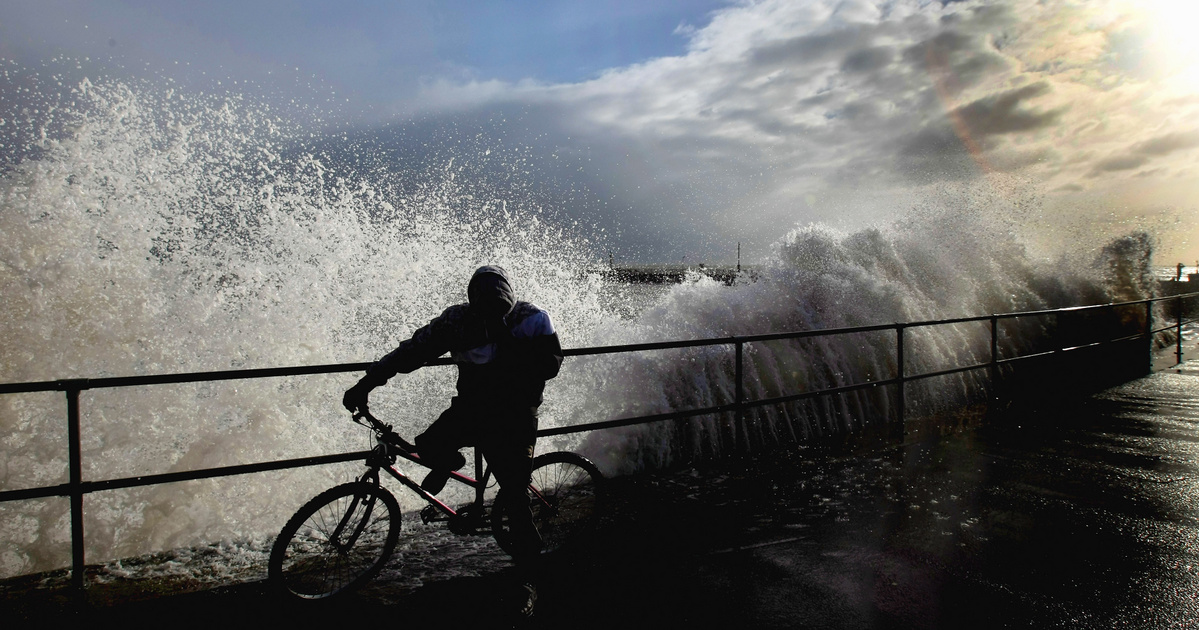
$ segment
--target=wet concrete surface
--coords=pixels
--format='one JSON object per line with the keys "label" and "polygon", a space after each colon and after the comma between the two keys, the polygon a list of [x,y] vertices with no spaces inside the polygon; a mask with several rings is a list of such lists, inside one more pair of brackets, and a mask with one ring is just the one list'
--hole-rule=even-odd
{"label": "wet concrete surface", "polygon": [[520,578],[494,546],[479,539],[440,557],[411,546],[366,590],[329,605],[301,606],[273,597],[260,581],[188,594],[103,602],[73,605],[46,595],[43,602],[5,600],[6,617],[28,627],[75,621],[242,627],[266,622],[305,623],[321,622],[587,628],[630,627],[884,628],[1199,628],[1199,362],[1191,362],[1085,398],[1038,404],[934,437],[908,436],[904,444],[814,446],[613,480],[610,516],[588,550],[548,561],[541,571],[537,612],[530,621],[515,616]]}

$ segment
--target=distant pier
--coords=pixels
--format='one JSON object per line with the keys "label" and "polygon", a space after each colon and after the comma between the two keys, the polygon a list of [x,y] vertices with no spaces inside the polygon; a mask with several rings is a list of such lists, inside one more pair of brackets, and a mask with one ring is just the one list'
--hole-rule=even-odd
{"label": "distant pier", "polygon": [[742,267],[741,242],[736,243],[736,263],[725,265],[710,265],[705,263],[679,264],[656,263],[636,265],[616,265],[614,255],[610,250],[608,263],[606,267],[592,271],[611,281],[633,284],[678,284],[683,282],[689,274],[699,274],[729,285],[734,284],[738,278],[756,281],[757,271],[748,266]]}
{"label": "distant pier", "polygon": [[738,277],[756,279],[756,273],[753,269],[730,265],[726,266],[722,265],[711,266],[703,264],[691,265],[653,264],[655,265],[611,266],[594,270],[594,272],[609,280],[634,284],[675,284],[683,282],[688,273],[703,275],[728,285],[732,285]]}

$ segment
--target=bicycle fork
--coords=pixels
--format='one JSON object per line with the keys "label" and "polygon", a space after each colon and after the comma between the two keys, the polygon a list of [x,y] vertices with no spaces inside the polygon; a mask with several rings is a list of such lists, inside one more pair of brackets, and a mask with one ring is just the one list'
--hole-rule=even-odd
{"label": "bicycle fork", "polygon": [[[368,493],[355,494],[350,504],[342,516],[338,524],[329,537],[329,541],[340,554],[345,554],[354,546],[369,522],[374,507],[376,495]],[[379,479],[369,473],[362,478],[362,482],[370,478],[377,484]],[[343,543],[342,536],[349,525],[353,530]],[[356,517],[360,503],[363,509],[360,517]]]}

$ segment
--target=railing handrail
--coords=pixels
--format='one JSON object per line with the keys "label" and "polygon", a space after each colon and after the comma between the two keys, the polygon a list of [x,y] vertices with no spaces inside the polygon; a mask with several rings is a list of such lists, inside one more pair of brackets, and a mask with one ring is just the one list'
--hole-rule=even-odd
{"label": "railing handrail", "polygon": [[[899,423],[903,423],[905,382],[983,369],[998,370],[1001,365],[1112,343],[1145,338],[1168,328],[1153,330],[1152,304],[1173,299],[1178,305],[1176,326],[1179,332],[1177,355],[1182,360],[1181,332],[1183,299],[1199,297],[1199,291],[1178,295],[1104,304],[923,321],[700,339],[565,349],[564,356],[581,356],[724,345],[735,346],[735,391],[733,403],[714,406],[538,430],[538,437],[576,433],[723,413],[734,413],[740,423],[747,409],[892,385],[897,388]],[[67,495],[71,502],[72,585],[82,593],[84,565],[83,540],[83,496],[93,492],[350,461],[364,457],[366,452],[345,453],[97,481],[82,480],[79,392],[91,389],[295,376],[365,371],[372,363],[358,362],[336,364],[74,379],[0,384],[0,394],[58,391],[67,392],[69,479],[67,483],[35,488],[0,491],[0,502]],[[748,343],[885,331],[895,332],[897,374],[892,378],[840,385],[776,397],[748,400],[744,399],[744,345]],[[997,351],[998,324],[999,320],[1146,305],[1145,329],[1138,334],[1044,352],[1000,358]],[[905,373],[904,331],[909,328],[989,321],[991,356],[987,363],[949,368],[915,375]],[[447,358],[438,358],[426,365],[448,365],[453,363]]]}
{"label": "railing handrail", "polygon": [[[747,343],[873,332],[892,330],[898,325],[910,328],[990,321],[995,318],[1008,319],[1140,305],[1156,302],[1186,298],[1199,297],[1199,292],[1131,301],[964,317],[896,323],[735,336],[564,349],[564,356],[582,356]],[[44,391],[62,391],[139,386],[310,375],[365,371],[373,362],[352,362],[319,365],[240,369],[92,378],[73,378],[30,382],[0,383],[0,394],[25,393]],[[429,366],[453,364],[450,358],[444,357],[427,362]]]}

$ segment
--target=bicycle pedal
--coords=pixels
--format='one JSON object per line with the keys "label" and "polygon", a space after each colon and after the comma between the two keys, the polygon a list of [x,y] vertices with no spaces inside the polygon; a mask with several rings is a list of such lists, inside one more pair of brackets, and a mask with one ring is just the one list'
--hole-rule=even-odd
{"label": "bicycle pedal", "polygon": [[422,509],[419,513],[422,523],[426,524],[434,522],[447,520],[447,517],[440,512],[433,506],[430,505]]}

